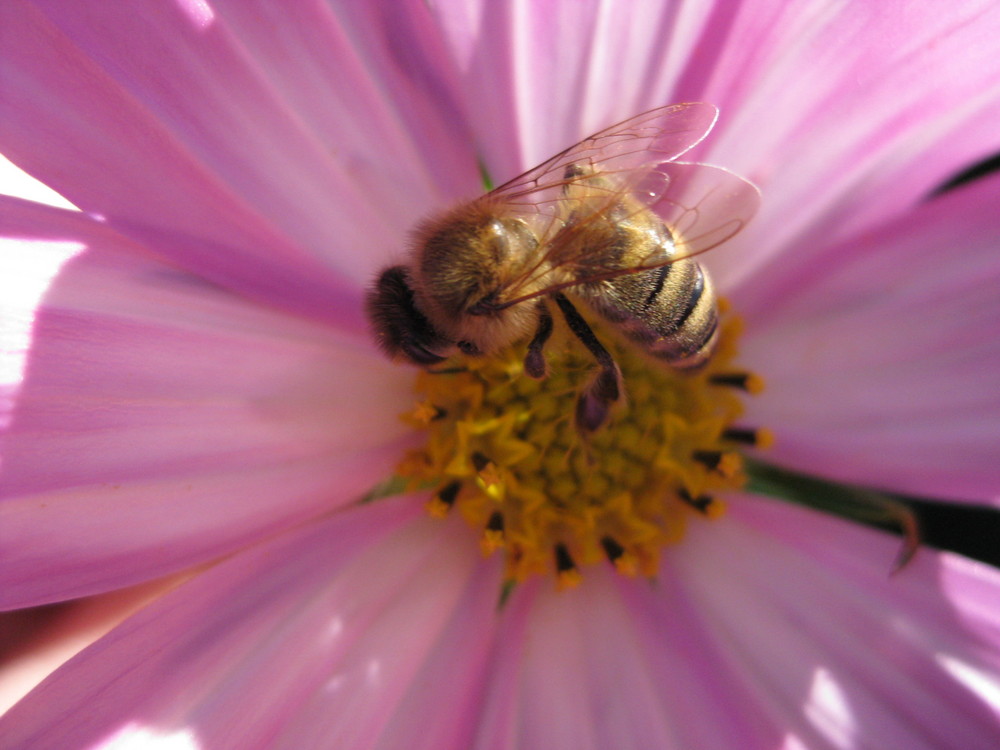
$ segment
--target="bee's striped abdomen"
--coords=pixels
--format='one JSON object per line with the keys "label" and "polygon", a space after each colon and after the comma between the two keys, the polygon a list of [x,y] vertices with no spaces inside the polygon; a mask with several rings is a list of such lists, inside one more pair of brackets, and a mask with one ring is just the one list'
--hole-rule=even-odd
{"label": "bee's striped abdomen", "polygon": [[716,299],[710,278],[695,261],[683,259],[670,264],[601,282],[600,289],[584,295],[591,306],[643,349],[673,367],[682,368],[695,368],[705,363],[713,351],[717,335],[718,315]]}

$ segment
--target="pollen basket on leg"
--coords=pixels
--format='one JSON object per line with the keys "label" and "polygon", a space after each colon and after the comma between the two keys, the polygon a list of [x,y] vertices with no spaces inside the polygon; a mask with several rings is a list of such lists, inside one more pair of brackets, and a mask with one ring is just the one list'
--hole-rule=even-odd
{"label": "pollen basket on leg", "polygon": [[560,585],[573,585],[593,563],[611,563],[621,574],[655,576],[663,546],[681,541],[687,523],[716,518],[724,511],[718,496],[745,483],[738,452],[758,433],[739,424],[746,376],[734,364],[740,320],[723,315],[717,352],[703,368],[692,372],[673,370],[638,350],[607,327],[589,321],[621,370],[625,396],[612,406],[608,422],[593,432],[582,431],[574,418],[578,396],[595,378],[594,358],[560,322],[545,352],[548,376],[540,380],[523,373],[527,346],[515,347],[493,358],[457,358],[418,376],[419,402],[403,419],[427,434],[426,446],[409,454],[398,469],[413,488],[434,486],[427,510],[437,517],[458,511],[479,536],[484,554],[504,554],[507,578],[518,581],[535,574],[552,574]]}

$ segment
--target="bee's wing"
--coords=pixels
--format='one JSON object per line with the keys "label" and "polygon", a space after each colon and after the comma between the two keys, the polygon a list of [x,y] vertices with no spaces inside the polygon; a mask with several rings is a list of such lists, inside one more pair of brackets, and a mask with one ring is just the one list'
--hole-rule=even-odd
{"label": "bee's wing", "polygon": [[674,250],[670,259],[664,262],[653,259],[639,266],[636,270],[658,266],[707,251],[727,241],[742,229],[757,212],[760,202],[760,192],[753,183],[723,168],[705,164],[673,162],[659,165],[655,171],[644,177],[644,182],[652,181],[661,187],[640,190],[634,194],[661,219],[673,236]]}
{"label": "bee's wing", "polygon": [[564,199],[564,187],[580,177],[567,174],[567,168],[573,166],[582,168],[590,173],[621,174],[639,173],[651,169],[658,164],[676,159],[702,140],[712,128],[719,113],[715,105],[699,102],[663,106],[640,114],[592,135],[548,160],[491,191],[487,197],[514,209],[529,214],[553,216]]}
{"label": "bee's wing", "polygon": [[[487,195],[533,224],[539,240],[539,252],[529,267],[505,289],[504,304],[508,306],[567,287],[656,268],[716,247],[736,234],[756,212],[761,195],[752,183],[722,168],[701,164],[678,162],[673,160],[701,140],[713,125],[717,111],[712,105],[694,103],[669,106],[645,113],[592,136]],[[652,253],[645,259],[636,259],[624,269],[606,249],[589,246],[592,236],[613,236],[613,231],[594,232],[597,221],[612,224],[628,219],[629,213],[651,210],[658,215],[673,237],[673,246]],[[537,282],[553,267],[566,269],[573,280],[539,289]]]}

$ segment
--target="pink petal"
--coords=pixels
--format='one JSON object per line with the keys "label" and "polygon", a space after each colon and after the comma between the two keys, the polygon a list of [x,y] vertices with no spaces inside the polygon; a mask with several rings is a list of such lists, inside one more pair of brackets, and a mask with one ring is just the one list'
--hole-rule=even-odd
{"label": "pink petal", "polygon": [[460,121],[450,109],[445,73],[431,97],[411,71],[433,60],[433,51],[420,48],[421,12],[402,24],[398,13],[384,14],[371,31],[366,26],[373,13],[342,19],[328,9],[269,10],[243,3],[212,3],[215,13],[193,17],[181,7],[152,2],[125,15],[106,3],[38,3],[44,10],[18,2],[4,5],[4,116],[0,130],[0,150],[88,212],[100,214],[108,224],[216,282],[316,317],[358,325],[358,290],[388,253],[401,250],[405,233],[423,211],[475,186],[476,170],[472,156],[458,148]]}
{"label": "pink petal", "polygon": [[547,158],[593,132],[648,109],[677,101],[671,89],[697,36],[693,31],[706,13],[705,3],[680,7],[666,3],[635,3],[624,13],[598,2],[574,0],[539,3],[438,3],[433,7],[454,61],[476,140],[477,148],[497,184]]}
{"label": "pink petal", "polygon": [[714,748],[822,747],[991,748],[1000,728],[1000,620],[992,603],[1000,592],[999,572],[952,555],[923,550],[917,560],[895,577],[888,576],[899,540],[812,512],[750,497],[733,500],[731,516],[718,523],[693,523],[688,540],[669,550],[657,582],[624,580],[601,568],[589,570],[581,588],[562,594],[543,586],[516,594],[498,637],[476,748]]}
{"label": "pink petal", "polygon": [[570,592],[554,592],[548,580],[516,594],[497,640],[490,687],[475,748],[530,750],[555,747],[590,748],[699,748],[768,747],[779,734],[759,717],[754,692],[722,664],[715,652],[717,645],[704,633],[698,613],[691,609],[687,593],[672,579],[662,580],[652,590],[649,582],[629,582],[602,568],[587,569],[583,586]]}
{"label": "pink petal", "polygon": [[[1000,729],[1000,620],[992,603],[1000,592],[1000,572],[951,554],[925,550],[896,577],[888,574],[899,540],[827,516],[769,500],[744,498],[732,503],[731,520],[692,527],[693,536],[671,555],[663,574],[681,579],[702,622],[701,627],[729,672],[748,682],[761,717],[806,747],[993,748]],[[670,602],[664,599],[657,615],[668,617]]]}
{"label": "pink petal", "polygon": [[768,304],[748,309],[749,331],[741,358],[769,383],[765,394],[750,400],[748,420],[771,427],[778,439],[769,457],[800,469],[840,479],[923,495],[1000,502],[1000,302],[1000,258],[995,240],[1000,232],[1000,178],[990,178],[920,206],[897,221],[828,250],[809,267],[780,273],[765,282]]}
{"label": "pink petal", "polygon": [[755,283],[755,273],[765,277],[775,265],[810,264],[813,254],[907,209],[959,170],[1000,150],[1000,60],[995,53],[995,40],[1000,31],[1000,6],[990,0],[964,0],[942,8],[933,4],[914,7],[874,3],[813,4],[761,0],[740,5],[738,13],[720,3],[705,28],[677,92],[681,99],[704,98],[723,109],[717,130],[704,144],[703,156],[757,182],[765,197],[761,212],[745,233],[712,258],[723,288]]}
{"label": "pink petal", "polygon": [[60,604],[0,613],[0,716],[39,684],[45,678],[73,656],[105,635],[122,621],[177,584],[177,577],[170,577],[97,596]]}
{"label": "pink petal", "polygon": [[[405,500],[382,501],[300,529],[221,563],[148,607],[68,663],[8,713],[0,724],[0,741],[7,747],[91,746],[132,737],[192,737],[203,747],[256,747],[264,740],[274,747],[466,747],[461,720],[475,696],[496,599],[497,567],[473,564],[478,554],[460,518],[452,525],[414,517],[420,504]],[[437,683],[417,682],[422,678],[448,674]],[[406,744],[391,739],[402,729]]]}
{"label": "pink petal", "polygon": [[[0,277],[12,292],[2,295],[4,383],[0,408],[3,501],[0,509],[7,562],[0,569],[5,606],[23,606],[95,593],[158,576],[224,554],[264,534],[355,499],[392,469],[408,433],[395,416],[410,406],[409,372],[386,364],[360,331],[351,339],[314,323],[255,305],[156,260],[131,243],[82,215],[7,199],[2,203],[11,239],[1,257]],[[38,269],[55,267],[64,262],[47,289]],[[42,297],[40,304],[20,291],[31,287]],[[66,262],[66,247],[80,252]]]}
{"label": "pink petal", "polygon": [[571,0],[534,5],[477,2],[436,4],[434,8],[456,66],[480,153],[498,183],[595,131],[641,111],[670,102],[704,100],[722,107],[720,123],[702,146],[700,157],[758,181],[766,198],[762,213],[731,251],[719,250],[718,275],[730,288],[793,249],[802,256],[819,241],[858,230],[911,204],[963,167],[1000,149],[995,123],[1000,114],[1000,65],[992,44],[1000,30],[1000,9],[990,0],[966,0],[941,8],[849,3],[832,6],[759,0],[749,3],[633,4],[625,14],[599,3]]}

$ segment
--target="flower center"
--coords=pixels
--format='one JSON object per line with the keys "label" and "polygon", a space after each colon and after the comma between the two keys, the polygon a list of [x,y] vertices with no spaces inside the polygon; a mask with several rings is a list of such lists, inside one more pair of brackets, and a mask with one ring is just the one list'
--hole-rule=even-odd
{"label": "flower center", "polygon": [[627,397],[614,408],[607,424],[592,434],[581,434],[574,420],[577,394],[595,376],[595,360],[569,332],[559,329],[546,350],[549,376],[538,381],[523,374],[524,345],[492,358],[464,358],[419,375],[416,387],[423,399],[404,419],[429,434],[425,448],[409,453],[399,468],[412,489],[430,485],[436,489],[427,509],[439,518],[456,509],[479,533],[484,554],[504,552],[508,580],[521,581],[534,574],[553,573],[561,587],[579,582],[581,567],[607,560],[622,574],[654,576],[662,547],[680,540],[690,518],[715,519],[725,510],[715,494],[741,487],[745,480],[738,450],[747,445],[763,446],[771,440],[767,432],[734,426],[743,411],[740,392],[756,392],[760,379],[732,367],[741,324],[737,317],[722,315],[718,350],[706,367],[694,373],[676,371],[653,360],[620,338],[607,326],[594,326],[621,369]]}

